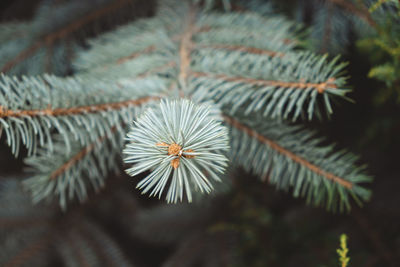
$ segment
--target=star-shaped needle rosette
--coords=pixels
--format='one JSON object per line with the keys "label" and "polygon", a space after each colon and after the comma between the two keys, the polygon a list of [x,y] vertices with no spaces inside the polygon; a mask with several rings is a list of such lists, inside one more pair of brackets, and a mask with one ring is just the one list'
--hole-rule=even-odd
{"label": "star-shaped needle rosette", "polygon": [[148,108],[133,124],[127,136],[128,143],[124,151],[125,157],[123,161],[134,165],[125,171],[130,175],[134,176],[146,171],[151,170],[150,174],[138,183],[137,188],[141,189],[143,194],[150,192],[150,196],[157,196],[161,198],[164,189],[168,188],[166,199],[168,203],[176,203],[179,199],[182,203],[185,194],[188,201],[192,202],[192,190],[198,191],[202,193],[209,193],[213,190],[212,180],[220,182],[227,165],[226,152],[229,148],[228,141],[228,129],[215,119],[215,114],[210,113],[210,106],[205,104],[196,104],[189,100],[182,99],[178,100],[162,100],[159,105],[153,108]]}

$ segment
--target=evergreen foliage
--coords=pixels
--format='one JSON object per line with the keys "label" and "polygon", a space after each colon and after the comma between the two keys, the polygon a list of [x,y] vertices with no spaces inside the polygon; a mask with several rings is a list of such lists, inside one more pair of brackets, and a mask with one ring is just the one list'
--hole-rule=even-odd
{"label": "evergreen foliage", "polygon": [[66,75],[71,73],[71,64],[75,54],[82,49],[83,44],[82,39],[93,34],[100,25],[113,24],[118,21],[123,21],[127,16],[120,12],[119,16],[110,16],[123,7],[127,10],[132,11],[132,1],[128,0],[113,1],[111,0],[99,0],[81,1],[77,0],[69,1],[46,0],[41,2],[37,8],[31,22],[10,22],[1,25],[0,48],[0,68],[1,72],[6,72],[11,75],[19,75],[24,74],[35,75],[50,72],[59,75]]}
{"label": "evergreen foliage", "polygon": [[[351,253],[351,265],[397,266],[396,240],[386,236],[381,240],[375,224],[380,222],[387,232],[398,230],[389,223],[398,217],[391,208],[397,201],[383,202],[379,195],[395,196],[397,181],[387,169],[399,149],[391,138],[374,138],[369,122],[376,122],[375,128],[396,135],[397,116],[390,105],[385,106],[386,117],[374,110],[365,115],[362,108],[377,108],[371,102],[371,88],[387,86],[374,99],[379,103],[394,102],[399,83],[399,2],[394,0],[95,0],[34,0],[38,4],[31,21],[12,21],[0,23],[0,143],[11,148],[0,153],[1,166],[6,152],[16,160],[0,174],[0,266],[7,266],[304,266],[350,264],[346,236],[342,234],[338,251],[337,234],[345,229],[353,241],[367,241]],[[373,173],[381,178],[374,186],[375,201],[362,211],[356,207],[351,214],[340,216],[300,205],[280,190],[302,199],[309,205],[323,207],[332,213],[347,211],[370,200],[371,177],[356,155],[331,142],[331,137],[346,142],[349,148],[364,151],[363,161],[370,161]],[[315,130],[318,126],[329,138],[323,137]],[[384,143],[392,150],[375,149]],[[387,153],[391,160],[378,158]],[[10,168],[19,172],[9,176]],[[333,116],[335,120],[322,124]]]}
{"label": "evergreen foliage", "polygon": [[[127,171],[134,176],[148,169],[152,172],[137,185],[146,192],[153,188],[151,195],[162,194],[167,184],[171,180],[166,198],[170,202],[182,201],[184,192],[190,202],[192,189],[208,192],[212,189],[209,178],[219,181],[225,165],[224,151],[228,146],[224,128],[211,119],[221,112],[224,123],[230,128],[231,147],[228,154],[233,165],[241,165],[286,190],[291,186],[295,196],[304,196],[316,205],[326,205],[328,209],[350,208],[349,195],[360,204],[370,196],[361,184],[370,180],[363,169],[354,165],[355,157],[346,153],[334,152],[330,146],[318,147],[318,138],[294,126],[286,125],[283,120],[296,121],[318,117],[322,119],[333,112],[332,101],[343,98],[348,91],[343,74],[344,63],[340,63],[338,58],[330,59],[325,55],[318,55],[300,49],[298,27],[280,15],[263,16],[251,11],[222,13],[202,9],[191,2],[172,0],[158,2],[155,17],[138,20],[89,41],[90,50],[80,49],[74,63],[75,76],[63,78],[51,75],[12,77],[3,74],[0,83],[0,126],[13,153],[17,155],[22,142],[32,156],[26,160],[35,172],[23,183],[33,194],[33,200],[58,198],[63,209],[75,196],[80,200],[85,200],[89,183],[96,189],[101,187],[108,171],[121,168],[118,160],[127,127],[133,120],[137,121],[128,136],[133,143],[127,145],[125,162],[137,164]],[[176,143],[179,153],[169,153],[169,147]],[[194,103],[182,101],[174,102],[176,98],[189,98]],[[159,108],[149,109],[161,100],[165,99]],[[208,116],[204,104],[213,111]],[[259,7],[265,13],[271,6]]]}
{"label": "evergreen foliage", "polygon": [[[23,190],[19,182],[20,178],[2,178],[0,185],[0,198],[1,202],[0,209],[0,244],[1,248],[0,255],[0,266],[55,266],[61,262],[66,266],[134,266],[124,254],[111,236],[89,215],[81,210],[69,214],[68,219],[59,216],[57,206],[53,205],[32,205],[28,195]],[[126,192],[113,188],[122,197]],[[122,204],[111,199],[115,206]],[[128,203],[131,205],[136,203]]]}
{"label": "evergreen foliage", "polygon": [[381,104],[387,102],[394,98],[398,104],[400,100],[400,90],[399,86],[400,68],[399,62],[400,44],[400,5],[399,1],[391,0],[365,0],[361,1],[355,0],[314,0],[310,1],[298,0],[296,7],[292,9],[293,16],[300,21],[311,24],[310,37],[310,47],[318,51],[324,52],[348,54],[354,43],[359,50],[364,52],[372,67],[368,73],[368,77],[381,81],[383,85],[381,90],[376,93],[376,103]]}
{"label": "evergreen foliage", "polygon": [[342,234],[340,237],[340,248],[336,250],[339,256],[339,260],[341,264],[342,267],[344,267],[348,266],[348,261],[349,263],[350,259],[347,255],[347,254],[349,250],[347,246],[347,236],[346,234]]}
{"label": "evergreen foliage", "polygon": [[291,126],[264,119],[256,114],[247,117],[238,115],[238,118],[226,117],[226,122],[230,126],[232,143],[231,147],[233,163],[243,166],[248,171],[252,171],[260,177],[281,189],[286,190],[292,188],[294,197],[306,197],[308,203],[313,203],[317,205],[326,205],[327,209],[350,209],[350,196],[360,204],[370,197],[370,192],[364,188],[360,184],[371,181],[369,177],[363,174],[363,167],[353,167],[357,157],[345,151],[334,151],[333,146],[320,146],[322,140],[313,133],[297,126]]}
{"label": "evergreen foliage", "polygon": [[191,187],[194,187],[202,193],[205,192],[209,193],[213,187],[206,175],[210,176],[215,181],[221,181],[217,173],[223,174],[227,159],[221,152],[228,149],[228,137],[226,129],[212,119],[209,108],[204,106],[197,106],[186,99],[172,102],[161,102],[160,106],[154,109],[149,109],[140,117],[128,134],[129,143],[124,151],[127,156],[123,159],[127,163],[135,163],[133,167],[127,170],[128,175],[134,176],[151,168],[153,172],[136,186],[145,193],[152,189],[150,195],[159,194],[159,199],[172,173],[172,179],[166,198],[168,202],[177,202],[178,198],[181,202],[185,191],[188,201],[192,201]]}

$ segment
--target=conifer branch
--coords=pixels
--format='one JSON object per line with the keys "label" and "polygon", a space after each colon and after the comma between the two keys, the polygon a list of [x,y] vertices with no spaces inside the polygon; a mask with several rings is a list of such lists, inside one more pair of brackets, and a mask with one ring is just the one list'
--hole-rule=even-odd
{"label": "conifer branch", "polygon": [[[246,114],[257,111],[267,117],[278,118],[291,118],[295,120],[306,115],[310,121],[314,116],[321,118],[325,114],[330,115],[333,111],[330,101],[331,97],[339,96],[344,97],[348,90],[343,88],[345,78],[337,77],[345,65],[343,63],[335,66],[336,58],[327,63],[326,56],[321,57],[310,53],[297,53],[289,52],[281,57],[273,57],[248,53],[244,55],[240,52],[223,51],[219,50],[209,51],[198,50],[194,57],[195,63],[190,77],[193,90],[193,94],[200,95],[202,99],[213,100],[222,105],[230,105],[234,113],[239,108],[245,107]],[[323,100],[322,105],[318,104],[319,99]]]}
{"label": "conifer branch", "polygon": [[116,63],[117,64],[121,64],[134,59],[144,54],[150,53],[156,50],[154,45],[151,45],[141,51],[137,52],[135,52],[127,56],[122,57],[117,60]]}
{"label": "conifer branch", "polygon": [[[106,135],[99,137],[96,141],[88,145],[81,149],[78,153],[74,154],[71,158],[50,174],[49,179],[52,180],[56,179],[58,177],[76,164],[81,160],[89,153],[93,151],[96,147],[100,145],[109,137]],[[115,134],[117,127],[116,128],[115,126],[111,128],[111,134]]]}
{"label": "conifer branch", "polygon": [[55,261],[60,262],[66,266],[84,266],[84,264],[92,266],[132,266],[132,265],[114,240],[86,211],[92,211],[97,208],[102,213],[104,209],[103,203],[112,203],[113,213],[122,203],[121,198],[126,202],[122,204],[130,206],[129,212],[132,216],[132,206],[136,204],[129,191],[124,188],[115,187],[105,195],[99,196],[97,200],[87,206],[80,206],[66,214],[61,215],[55,205],[46,206],[42,205],[33,205],[26,193],[20,185],[19,179],[12,179],[3,177],[0,182],[0,217],[7,217],[11,221],[15,221],[20,223],[0,228],[1,243],[2,247],[0,262],[0,266],[45,266],[54,265]]}
{"label": "conifer branch", "polygon": [[148,102],[157,100],[160,97],[145,97],[137,99],[129,100],[118,102],[102,104],[95,104],[86,106],[82,106],[67,108],[62,108],[52,109],[50,105],[47,109],[35,110],[20,110],[18,109],[14,110],[10,110],[0,106],[0,118],[15,117],[22,117],[29,116],[27,117],[46,116],[51,116],[55,117],[60,116],[74,115],[92,113],[96,113],[109,110],[118,110],[125,107],[132,106],[138,106]]}
{"label": "conifer branch", "polygon": [[182,98],[184,96],[184,92],[187,88],[187,78],[190,66],[191,61],[190,56],[193,45],[192,41],[192,37],[196,29],[194,25],[196,17],[196,8],[193,4],[189,8],[189,12],[186,17],[184,21],[185,28],[180,40],[179,49],[179,59],[180,65],[178,77],[178,81],[183,88],[180,89],[182,90],[180,93]]}
{"label": "conifer branch", "polygon": [[[196,34],[201,33],[205,33],[209,32],[213,30],[216,30],[224,28],[229,29],[229,27],[227,26],[223,27],[225,26],[216,25],[216,26],[205,25],[203,26],[197,27],[197,29],[195,31]],[[297,40],[288,38],[283,38],[280,40],[279,41],[286,45],[292,45],[297,43]],[[256,30],[252,32],[252,35],[257,37],[258,38],[263,38],[262,33],[257,32],[257,30]],[[175,37],[171,38],[173,39],[177,38]]]}
{"label": "conifer branch", "polygon": [[218,79],[229,82],[235,82],[254,85],[261,86],[274,86],[284,88],[306,89],[309,88],[315,89],[320,94],[324,93],[326,89],[336,89],[337,87],[335,83],[335,78],[330,78],[324,82],[320,83],[293,82],[266,80],[256,79],[244,77],[233,77],[225,75],[214,75],[209,73],[199,72],[191,72],[190,74],[195,77],[207,77],[209,78]]}
{"label": "conifer branch", "polygon": [[316,174],[320,175],[327,179],[339,184],[344,187],[348,189],[352,189],[353,185],[352,183],[344,179],[324,170],[318,166],[315,165],[298,155],[284,148],[275,142],[260,134],[256,132],[256,131],[234,119],[235,118],[225,115],[223,116],[225,121],[237,129],[244,132],[248,135],[256,139],[260,142],[267,145],[274,150],[279,153],[294,161],[295,162],[300,164]]}
{"label": "conifer branch", "polygon": [[40,48],[44,46],[49,46],[59,40],[64,38],[80,29],[87,24],[99,18],[123,7],[127,4],[131,2],[131,0],[116,0],[111,3],[85,15],[85,16],[78,19],[65,26],[64,28],[59,29],[56,31],[48,34],[41,39],[22,51],[13,59],[5,63],[1,68],[0,72],[6,72],[13,68],[13,67],[32,55],[36,51]]}
{"label": "conifer branch", "polygon": [[284,53],[253,47],[238,45],[218,44],[209,44],[211,45],[203,44],[199,44],[195,46],[195,48],[200,49],[205,48],[220,49],[224,49],[234,51],[243,52],[253,54],[262,55],[266,55],[272,57],[276,57],[276,56],[280,57],[284,56]]}
{"label": "conifer branch", "polygon": [[213,119],[209,105],[196,105],[192,102],[184,99],[174,101],[164,101],[154,108],[146,110],[135,122],[128,134],[129,142],[124,150],[125,157],[124,162],[135,164],[125,171],[130,175],[135,176],[150,169],[151,173],[138,183],[137,187],[145,193],[150,191],[150,196],[156,195],[160,198],[169,181],[171,181],[166,197],[166,201],[176,203],[179,199],[182,203],[185,192],[188,202],[192,201],[192,193],[193,188],[203,193],[210,193],[213,188],[210,180],[221,181],[218,174],[223,174],[225,169],[227,160],[223,152],[228,149],[227,144],[228,140],[226,129]]}
{"label": "conifer branch", "polygon": [[[65,154],[61,139],[54,143],[54,152],[50,154],[46,147],[41,149],[38,154],[26,159],[26,163],[34,170],[35,175],[23,181],[23,185],[32,192],[33,200],[37,202],[44,199],[51,199],[58,196],[61,208],[65,211],[67,204],[67,199],[71,199],[76,195],[81,202],[86,199],[87,191],[86,186],[91,184],[96,191],[104,184],[104,180],[109,171],[117,168],[117,161],[119,153],[122,147],[124,131],[121,131],[122,126],[113,126],[111,130],[90,144],[86,145],[73,144],[71,153]],[[44,162],[48,162],[46,168],[40,167]]]}
{"label": "conifer branch", "polygon": [[[345,63],[338,63],[338,59],[295,49],[296,27],[281,16],[263,17],[255,13],[209,13],[185,2],[174,0],[164,0],[159,3],[157,14],[153,18],[140,20],[90,41],[91,50],[80,52],[74,65],[77,73],[72,79],[49,76],[14,79],[3,75],[0,86],[0,124],[14,153],[19,152],[19,142],[23,143],[34,156],[26,160],[36,173],[23,183],[32,191],[34,201],[57,197],[64,209],[67,201],[75,197],[82,201],[86,196],[87,183],[92,183],[95,189],[101,186],[108,171],[118,167],[114,160],[120,155],[122,138],[127,133],[122,125],[136,121],[128,135],[129,143],[123,152],[126,156],[123,161],[134,164],[126,171],[133,176],[149,171],[149,175],[140,181],[136,186],[152,196],[165,197],[168,202],[192,201],[192,189],[208,194],[213,188],[212,181],[220,181],[227,165],[228,133],[220,121],[220,108],[224,111],[227,125],[231,131],[231,153],[235,165],[244,165],[247,170],[253,170],[261,177],[270,177],[270,182],[286,190],[293,186],[295,196],[305,196],[316,204],[326,203],[329,208],[349,206],[349,196],[366,201],[370,193],[358,184],[369,180],[360,167],[353,165],[356,157],[340,152],[333,152],[331,147],[320,147],[310,133],[271,120],[321,117],[323,112],[332,113],[331,99],[336,96],[344,97],[347,92],[342,74]],[[144,104],[149,107],[140,117],[135,116]],[[170,99],[180,95],[190,97],[191,101]],[[149,104],[164,97],[160,105]],[[260,114],[263,118],[247,117],[254,113]],[[69,35],[68,31],[53,36]]]}
{"label": "conifer branch", "polygon": [[[136,80],[120,79],[109,81],[96,80],[88,76],[72,78],[62,78],[45,75],[44,77],[34,78],[14,79],[4,76],[0,83],[0,128],[6,132],[7,143],[11,146],[13,153],[17,154],[21,142],[27,147],[29,155],[33,155],[39,144],[43,146],[48,143],[52,143],[51,129],[54,129],[63,136],[66,144],[66,151],[70,152],[70,143],[78,140],[83,144],[96,140],[112,127],[122,122],[127,123],[131,120],[135,110],[144,105],[159,99],[164,93],[159,91],[167,88],[165,82],[155,77],[144,77]],[[50,144],[49,150],[53,149]],[[81,127],[83,123],[86,127]],[[27,96],[30,100],[26,101]]]}
{"label": "conifer branch", "polygon": [[177,65],[176,61],[170,61],[166,63],[153,69],[147,71],[137,76],[138,79],[143,79],[147,77],[155,74],[159,72],[162,72],[176,66]]}
{"label": "conifer branch", "polygon": [[355,163],[357,159],[354,155],[344,152],[334,152],[332,146],[323,147],[319,145],[321,140],[315,137],[313,133],[303,130],[299,127],[286,125],[275,121],[267,121],[255,113],[244,117],[240,111],[234,116],[224,115],[225,120],[230,129],[232,154],[230,159],[237,164],[243,166],[246,171],[251,171],[281,189],[286,190],[293,187],[293,195],[306,197],[308,203],[313,202],[317,206],[326,205],[327,209],[334,210],[338,208],[341,210],[350,209],[350,196],[359,205],[370,197],[370,192],[362,187],[362,183],[370,182],[371,178],[364,174],[364,167],[357,167]]}

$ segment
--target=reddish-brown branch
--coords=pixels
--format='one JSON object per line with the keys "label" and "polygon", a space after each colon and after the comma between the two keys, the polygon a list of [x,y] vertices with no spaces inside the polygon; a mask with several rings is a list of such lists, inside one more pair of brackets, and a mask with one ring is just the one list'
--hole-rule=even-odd
{"label": "reddish-brown branch", "polygon": [[125,62],[136,58],[144,54],[147,54],[153,52],[155,50],[155,46],[152,45],[138,52],[135,52],[127,56],[123,57],[119,59],[118,59],[116,63],[119,64],[125,63]]}
{"label": "reddish-brown branch", "polygon": [[[192,37],[196,30],[195,26],[195,22],[196,14],[195,6],[191,6],[188,14],[186,18],[186,27],[180,39],[180,46],[179,53],[180,67],[178,77],[179,82],[180,82],[182,87],[184,87],[180,89],[185,89],[187,80],[188,73],[190,69],[190,55],[193,44],[192,43]],[[181,90],[181,96],[183,96],[183,92]]]}
{"label": "reddish-brown branch", "polygon": [[[50,176],[50,180],[54,180],[60,175],[64,173],[78,162],[85,156],[95,148],[96,144],[96,142],[95,142],[84,148],[71,158],[59,168],[53,172],[52,172]],[[104,135],[100,140],[99,142],[103,141],[105,139]]]}
{"label": "reddish-brown branch", "polygon": [[[82,149],[77,153],[61,166],[58,169],[51,173],[50,178],[51,180],[55,180],[58,176],[65,172],[77,163],[82,159],[94,149],[101,143],[107,140],[108,137],[109,136],[105,135],[100,137],[95,141]],[[115,126],[111,128],[111,133],[113,133],[118,129]]]}
{"label": "reddish-brown branch", "polygon": [[[221,27],[212,27],[208,25],[204,25],[206,26],[199,27],[195,29],[195,34],[197,33],[208,32],[213,30],[216,29],[223,28]],[[292,44],[297,43],[295,42],[297,41],[293,40],[287,38],[285,38],[281,41],[285,44]],[[248,32],[254,35],[257,35],[254,32]],[[264,38],[263,36],[259,35],[258,34],[257,37]]]}
{"label": "reddish-brown branch", "polygon": [[343,8],[364,20],[365,21],[371,26],[375,28],[377,26],[375,21],[373,19],[368,11],[365,7],[360,7],[360,8],[354,5],[351,1],[345,0],[328,0],[335,4]]}
{"label": "reddish-brown branch", "polygon": [[282,57],[285,55],[282,53],[278,52],[269,50],[261,49],[253,47],[249,47],[238,45],[217,44],[212,44],[210,45],[196,45],[196,48],[205,48],[224,49],[234,51],[244,52],[249,53],[260,55],[266,55],[272,57]]}
{"label": "reddish-brown branch", "polygon": [[256,138],[260,142],[267,145],[272,149],[281,154],[287,157],[293,161],[305,167],[313,172],[326,178],[327,179],[339,184],[345,188],[352,189],[353,185],[352,183],[348,181],[329,172],[324,171],[324,170],[301,157],[286,149],[264,136],[260,134],[243,124],[231,117],[224,115],[225,121],[234,127],[252,137]]}
{"label": "reddish-brown branch", "polygon": [[229,82],[237,82],[256,85],[259,86],[274,86],[286,88],[296,88],[300,89],[315,88],[318,92],[322,94],[326,89],[331,88],[338,88],[334,83],[336,78],[329,78],[326,82],[320,83],[293,82],[288,82],[268,80],[262,80],[250,78],[243,77],[239,77],[235,76],[235,77],[224,75],[225,74],[213,75],[208,73],[200,72],[192,72],[191,75],[195,77],[208,77],[223,80]]}
{"label": "reddish-brown branch", "polygon": [[176,61],[169,61],[167,63],[155,68],[141,74],[137,76],[137,78],[142,79],[154,74],[158,72],[160,72],[170,68],[176,66]]}
{"label": "reddish-brown branch", "polygon": [[94,11],[79,19],[69,24],[65,27],[49,34],[45,36],[40,40],[33,44],[29,47],[21,52],[13,59],[4,64],[0,72],[7,72],[16,65],[30,56],[37,50],[43,46],[52,44],[56,41],[63,38],[79,29],[83,26],[91,22],[100,17],[116,10],[124,6],[130,2],[130,0],[118,0],[99,9]]}
{"label": "reddish-brown branch", "polygon": [[35,110],[9,110],[1,106],[0,107],[0,118],[9,117],[20,117],[27,116],[31,117],[47,115],[48,116],[58,116],[73,115],[87,113],[96,113],[101,111],[112,110],[116,110],[132,105],[141,105],[152,100],[158,99],[158,97],[142,97],[144,98],[123,101],[119,102],[102,104],[83,106],[68,108],[63,108],[51,109],[51,105],[47,109]]}

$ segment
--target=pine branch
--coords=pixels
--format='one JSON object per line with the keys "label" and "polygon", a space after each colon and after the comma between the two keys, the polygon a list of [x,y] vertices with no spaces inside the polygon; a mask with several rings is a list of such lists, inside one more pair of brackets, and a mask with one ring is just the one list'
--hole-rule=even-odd
{"label": "pine branch", "polygon": [[[21,141],[28,149],[29,154],[34,154],[38,145],[43,146],[48,143],[51,152],[52,142],[51,129],[55,129],[64,137],[67,154],[70,150],[70,142],[77,140],[84,144],[95,140],[113,127],[123,122],[127,124],[132,120],[135,109],[139,106],[158,99],[157,92],[165,86],[162,81],[148,77],[128,82],[121,80],[117,80],[112,83],[94,80],[88,77],[64,78],[57,78],[49,75],[39,78],[26,78],[21,81],[3,76],[0,85],[0,129],[5,131],[7,138],[7,142],[11,147],[13,153],[17,154]],[[147,88],[145,92],[141,90]],[[81,127],[82,123],[86,127]]]}
{"label": "pine branch", "polygon": [[196,11],[194,6],[190,6],[189,12],[184,21],[185,25],[187,25],[181,37],[179,47],[179,57],[180,67],[178,76],[178,80],[181,85],[182,90],[181,97],[183,97],[184,93],[187,89],[187,78],[190,65],[191,59],[190,60],[191,49],[193,45],[192,41],[193,35],[195,31],[195,26],[194,26],[196,15]]}
{"label": "pine branch", "polygon": [[46,35],[36,42],[27,48],[22,51],[12,59],[5,63],[1,68],[0,72],[7,72],[11,69],[16,65],[23,61],[34,54],[38,49],[44,46],[48,46],[52,45],[57,41],[64,38],[80,29],[84,26],[93,21],[116,10],[121,8],[131,2],[130,0],[117,0],[105,6],[91,12],[83,17],[79,18],[62,28],[50,33]]}
{"label": "pine branch", "polygon": [[[66,266],[82,266],[86,265],[91,266],[132,266],[116,243],[88,214],[93,214],[97,209],[104,211],[105,206],[110,205],[112,213],[121,201],[114,201],[116,197],[130,197],[130,204],[135,203],[127,190],[118,190],[110,196],[104,195],[99,197],[101,204],[95,202],[90,206],[80,206],[65,213],[60,214],[54,206],[32,205],[28,197],[19,185],[19,179],[3,178],[0,182],[0,211],[1,217],[6,217],[13,221],[28,222],[24,224],[20,223],[0,228],[0,241],[2,249],[0,253],[0,265],[5,266],[48,266],[57,262],[61,262]],[[39,216],[41,220],[40,224],[29,224]]]}
{"label": "pine branch", "polygon": [[18,110],[20,109],[12,110],[8,110],[1,106],[0,107],[0,118],[21,117],[34,117],[43,115],[56,117],[59,116],[63,116],[93,113],[98,113],[103,111],[114,110],[119,110],[126,107],[131,106],[139,106],[150,101],[159,99],[157,97],[145,97],[136,99],[104,104],[96,104],[88,106],[83,106],[67,108],[60,108],[52,109],[50,105],[46,109],[34,110]]}
{"label": "pine branch", "polygon": [[232,51],[236,51],[241,52],[253,54],[264,55],[271,57],[275,57],[276,56],[280,57],[284,56],[284,53],[277,52],[264,49],[260,49],[255,47],[249,47],[238,45],[218,44],[212,45],[208,45],[204,44],[202,45],[197,45],[197,48],[201,49],[205,48],[218,49],[224,49]]}
{"label": "pine branch", "polygon": [[[341,76],[345,63],[338,63],[338,58],[332,59],[296,49],[298,31],[294,24],[279,16],[272,15],[265,17],[252,12],[214,13],[201,10],[187,2],[166,0],[159,3],[157,14],[153,18],[139,20],[90,41],[91,50],[79,53],[75,66],[77,73],[73,78],[59,78],[47,76],[17,80],[4,76],[0,85],[0,122],[14,153],[18,152],[21,141],[28,147],[30,154],[35,154],[37,146],[45,146],[31,159],[37,173],[27,184],[33,192],[35,201],[59,195],[62,207],[76,194],[82,201],[86,196],[86,187],[82,180],[93,182],[95,188],[99,187],[108,169],[116,167],[115,163],[108,165],[103,156],[110,152],[112,158],[118,154],[119,147],[107,142],[125,134],[123,127],[135,119],[136,123],[128,135],[131,143],[127,145],[125,162],[134,164],[127,172],[133,176],[150,169],[151,173],[137,184],[145,192],[161,197],[166,189],[167,202],[182,201],[184,195],[191,202],[193,189],[208,193],[213,189],[212,181],[220,181],[226,166],[227,134],[216,118],[221,108],[227,116],[240,122],[242,126],[237,129],[231,125],[232,154],[242,158],[234,164],[245,162],[261,176],[272,174],[271,181],[286,189],[293,185],[295,195],[305,195],[316,204],[326,203],[332,209],[338,204],[348,206],[348,195],[366,200],[369,193],[357,184],[369,180],[352,163],[355,158],[318,147],[307,132],[295,132],[292,128],[269,122],[271,118],[295,120],[306,116],[310,119],[332,113],[331,100],[337,96],[345,98],[345,78]],[[158,106],[149,107],[140,117],[136,118],[137,106],[143,106],[163,97],[168,98]],[[244,156],[238,144],[241,140],[260,147],[260,151],[250,150]],[[266,120],[288,136],[284,139],[265,125]],[[265,117],[253,125],[249,116],[256,112]],[[191,102],[184,100],[173,100],[178,96],[191,97]],[[89,179],[82,178],[86,169],[90,169]],[[297,138],[302,143],[297,148],[292,144]],[[52,133],[57,131],[61,139],[56,139]],[[47,164],[50,156],[57,159]],[[207,102],[209,111],[202,103]]]}
{"label": "pine branch", "polygon": [[[333,113],[329,97],[338,96],[344,97],[348,90],[343,89],[344,77],[334,77],[341,72],[345,64],[335,65],[338,59],[334,59],[330,62],[326,62],[326,56],[321,57],[308,53],[288,53],[281,57],[263,57],[259,55],[242,55],[215,51],[211,60],[203,58],[203,54],[196,57],[198,66],[196,70],[208,70],[204,72],[196,71],[191,73],[194,94],[202,95],[201,99],[211,99],[223,105],[231,105],[233,113],[240,108],[246,107],[245,113],[260,112],[265,116],[276,118],[288,118],[297,119],[300,115],[307,114],[307,119],[312,119],[315,114],[318,118],[325,112],[329,114]],[[317,100],[319,95],[323,101],[322,110]],[[313,77],[307,81],[305,77]]]}
{"label": "pine branch", "polygon": [[139,52],[134,52],[131,54],[127,56],[125,56],[121,58],[116,61],[116,64],[122,64],[126,62],[127,61],[132,60],[138,57],[148,53],[154,52],[155,48],[153,45],[151,45]]}
{"label": "pine branch", "polygon": [[[155,54],[164,56],[164,62],[176,61],[178,69],[168,69],[169,84],[176,83],[176,88],[181,91],[188,87],[191,91],[195,87],[207,100],[212,98],[222,104],[237,103],[235,107],[248,106],[248,112],[264,109],[264,116],[297,118],[305,112],[309,120],[315,115],[320,116],[325,111],[320,109],[316,100],[318,93],[323,94],[323,106],[328,114],[332,113],[329,97],[342,96],[348,91],[343,88],[344,78],[338,76],[345,64],[336,65],[337,58],[326,64],[326,57],[303,53],[291,52],[295,44],[293,40],[297,32],[293,24],[276,15],[266,19],[252,12],[227,14],[198,12],[188,5],[175,6],[176,2],[170,1],[159,7],[158,15],[151,19],[139,21],[97,39],[91,42],[93,48],[90,52],[82,54],[77,65],[82,71],[123,58],[122,63],[132,63],[140,59],[149,59]],[[248,86],[244,85],[241,87],[234,83],[230,86],[226,83],[221,84],[217,75],[237,76],[238,72],[246,79],[265,80],[266,85],[258,90],[254,90],[254,94],[247,95]],[[193,79],[190,73],[213,73],[211,79]],[[289,86],[299,86],[306,93],[295,93]],[[117,45],[114,41],[116,37],[122,40]],[[275,109],[274,103],[282,103]],[[127,65],[120,68],[126,72]],[[302,111],[307,104],[307,112]],[[178,21],[170,20],[179,17]],[[271,39],[264,43],[265,38]],[[265,25],[261,29],[258,25]],[[160,29],[154,32],[154,28]],[[126,61],[132,56],[132,60]],[[313,93],[313,87],[317,92]],[[278,81],[273,83],[267,81]]]}
{"label": "pine branch", "polygon": [[222,181],[218,176],[224,173],[227,159],[222,153],[228,149],[227,144],[228,140],[227,133],[218,121],[214,120],[208,105],[197,105],[187,100],[179,100],[177,101],[165,101],[153,109],[149,109],[139,117],[128,134],[129,142],[124,151],[126,163],[134,163],[133,167],[126,170],[129,175],[133,176],[151,169],[152,173],[138,183],[137,187],[145,193],[150,191],[150,196],[158,195],[160,199],[170,177],[172,177],[166,197],[167,202],[177,203],[178,199],[182,202],[185,192],[188,202],[192,202],[192,189],[204,193],[210,193],[213,187],[208,175],[213,181]]}
{"label": "pine branch", "polygon": [[[333,152],[331,147],[318,147],[319,140],[310,133],[295,127],[290,127],[271,121],[268,125],[262,124],[260,118],[254,115],[252,120],[247,120],[246,117],[241,117],[241,121],[236,118],[225,115],[224,119],[231,128],[232,152],[232,158],[235,163],[243,166],[248,171],[252,171],[276,185],[280,188],[286,190],[293,186],[293,196],[306,196],[308,202],[312,202],[316,205],[325,205],[329,209],[336,210],[338,205],[341,211],[345,208],[350,209],[349,196],[355,199],[357,203],[361,204],[360,199],[366,201],[369,197],[369,192],[361,187],[360,183],[371,181],[369,177],[363,174],[363,168],[355,167],[353,162],[357,159],[352,155],[342,152]],[[240,122],[246,120],[246,124]]]}
{"label": "pine branch", "polygon": [[277,81],[257,79],[242,77],[230,77],[226,75],[220,74],[222,75],[217,75],[211,76],[209,73],[197,72],[190,73],[195,77],[207,77],[228,82],[234,82],[247,84],[259,86],[270,86],[286,88],[306,89],[309,88],[316,90],[320,94],[324,94],[325,90],[330,88],[333,89],[337,89],[337,86],[335,84],[335,78],[329,78],[327,81],[320,83],[292,82]]}
{"label": "pine branch", "polygon": [[[66,172],[75,165],[95,149],[100,144],[106,141],[107,137],[108,136],[102,136],[95,142],[83,148],[77,153],[75,154],[58,168],[50,174],[49,178],[50,180],[54,180]],[[111,135],[115,134],[117,128],[113,127],[112,129],[111,127]]]}
{"label": "pine branch", "polygon": [[225,121],[240,131],[245,132],[249,136],[258,140],[259,142],[268,146],[272,149],[276,151],[276,152],[285,156],[291,160],[303,166],[313,172],[324,177],[325,178],[334,182],[348,189],[352,189],[353,185],[351,182],[347,181],[343,178],[337,176],[332,173],[324,171],[324,170],[301,157],[286,149],[281,146],[273,141],[262,135],[261,135],[255,131],[229,116],[224,116]]}
{"label": "pine branch", "polygon": [[62,139],[53,143],[53,153],[48,153],[49,149],[45,147],[38,151],[38,154],[26,159],[26,162],[34,172],[34,175],[23,182],[24,186],[32,193],[33,202],[38,202],[44,199],[52,199],[58,197],[61,208],[65,210],[67,205],[67,201],[77,197],[81,202],[85,200],[87,196],[87,188],[90,184],[96,191],[104,185],[104,180],[110,170],[118,170],[118,160],[123,144],[123,138],[125,131],[120,129],[122,126],[114,126],[106,135],[99,137],[94,143],[84,146],[72,143],[71,153],[66,154]]}

